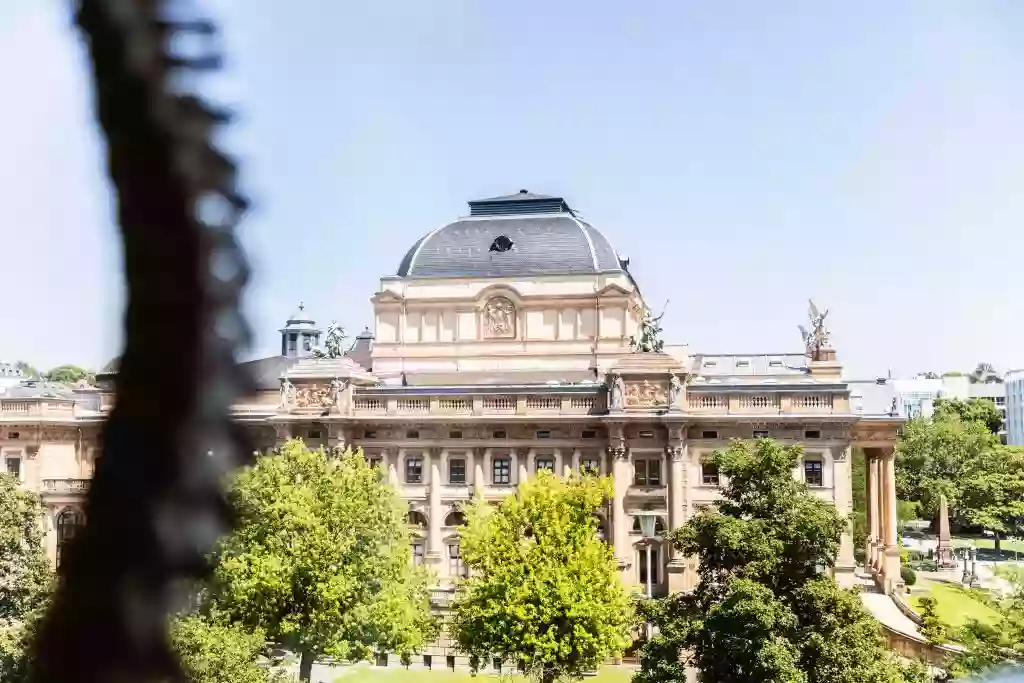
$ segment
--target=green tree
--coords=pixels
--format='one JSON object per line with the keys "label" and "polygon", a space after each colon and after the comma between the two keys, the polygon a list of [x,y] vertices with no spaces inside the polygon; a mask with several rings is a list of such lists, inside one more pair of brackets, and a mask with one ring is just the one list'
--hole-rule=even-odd
{"label": "green tree", "polygon": [[521,663],[530,674],[545,682],[577,678],[623,650],[628,644],[633,611],[610,548],[598,538],[595,513],[612,493],[611,480],[589,476],[564,480],[544,471],[495,507],[479,499],[467,507],[467,524],[461,535],[460,551],[471,574],[458,588],[449,630],[461,650],[478,663],[497,658]]}
{"label": "green tree", "polygon": [[363,659],[376,651],[386,650],[406,654],[420,650],[436,633],[429,607],[428,573],[412,565],[406,505],[358,450],[327,454],[323,450],[311,451],[299,440],[291,440],[275,455],[265,456],[239,474],[229,493],[239,518],[236,529],[222,544],[210,590],[209,606],[221,619],[253,629],[263,629],[270,640],[300,654],[300,678],[308,681],[315,657],[326,654],[349,660]]}
{"label": "green tree", "polygon": [[952,415],[956,415],[962,421],[977,421],[985,425],[993,434],[997,434],[1003,428],[1003,418],[995,404],[991,399],[983,398],[963,400],[939,398],[935,400],[933,420],[949,419]]}
{"label": "green tree", "polygon": [[197,616],[191,615],[176,620],[171,630],[171,643],[182,664],[188,683],[269,683],[286,680],[282,673],[275,673],[267,666],[261,666],[258,661],[265,651],[266,643],[262,630],[248,630],[237,624],[221,624],[211,623]]}
{"label": "green tree", "polygon": [[709,683],[857,683],[923,680],[923,668],[901,666],[885,649],[875,620],[864,610],[856,593],[841,589],[823,570],[833,565],[845,524],[833,505],[819,499],[791,475],[802,451],[797,446],[785,447],[764,438],[755,442],[735,442],[728,450],[716,452],[712,458],[727,482],[716,510],[701,511],[670,536],[677,552],[699,559],[699,582],[693,593],[669,596],[654,618],[661,633],[644,646],[636,683],[675,683],[681,680],[675,667],[664,667],[661,661],[684,658],[699,670],[700,680]]}
{"label": "green tree", "polygon": [[31,378],[39,377],[40,373],[35,367],[26,361],[20,360],[15,363],[16,368],[22,372],[26,378]]}
{"label": "green tree", "polygon": [[92,372],[76,365],[66,364],[54,368],[44,373],[43,377],[50,381],[67,384],[73,384],[78,382],[83,379],[88,379],[91,381],[94,376]]}
{"label": "green tree", "polygon": [[18,622],[42,607],[46,601],[52,584],[52,572],[44,551],[44,509],[38,494],[20,489],[18,480],[11,474],[0,474],[0,623]]}

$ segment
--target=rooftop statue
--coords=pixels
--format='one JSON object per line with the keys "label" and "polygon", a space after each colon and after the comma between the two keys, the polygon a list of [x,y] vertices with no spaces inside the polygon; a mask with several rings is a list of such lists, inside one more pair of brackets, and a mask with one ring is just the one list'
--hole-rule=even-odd
{"label": "rooftop statue", "polygon": [[801,325],[799,326],[806,348],[806,354],[814,361],[822,359],[821,350],[828,348],[829,338],[829,333],[825,327],[824,323],[829,311],[821,313],[812,300],[809,300],[808,316],[811,327],[810,332]]}
{"label": "rooftop statue", "polygon": [[665,314],[668,303],[667,301],[660,316],[654,317],[652,311],[645,305],[643,309],[643,316],[640,327],[639,337],[630,337],[630,347],[633,352],[654,353],[663,351],[664,342],[660,337],[662,330],[660,323]]}
{"label": "rooftop statue", "polygon": [[319,347],[313,350],[312,354],[315,358],[322,359],[334,359],[343,357],[342,342],[346,337],[344,330],[335,320],[329,325],[325,335],[325,340],[323,348]]}

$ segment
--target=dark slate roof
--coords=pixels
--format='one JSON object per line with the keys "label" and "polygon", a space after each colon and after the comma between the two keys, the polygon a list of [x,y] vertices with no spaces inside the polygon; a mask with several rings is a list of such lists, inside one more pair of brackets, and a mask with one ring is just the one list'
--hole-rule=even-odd
{"label": "dark slate roof", "polygon": [[9,399],[54,398],[69,400],[77,400],[78,396],[71,388],[64,384],[40,380],[26,380],[18,384],[0,388],[0,397]]}
{"label": "dark slate roof", "polygon": [[281,386],[280,378],[282,374],[298,361],[298,357],[274,356],[240,363],[241,367],[253,375],[257,391],[276,390]]}
{"label": "dark slate roof", "polygon": [[367,371],[372,371],[372,361],[371,354],[374,337],[372,332],[368,328],[364,328],[363,332],[356,336],[354,342],[345,355]]}
{"label": "dark slate roof", "polygon": [[[578,217],[562,198],[536,194],[522,189],[519,193],[469,202],[471,215],[448,224],[420,238],[409,250],[401,261],[397,274],[401,277],[489,277],[608,272],[622,272],[622,266],[616,253],[605,236]],[[509,238],[514,246],[506,252],[490,249],[500,235]]]}

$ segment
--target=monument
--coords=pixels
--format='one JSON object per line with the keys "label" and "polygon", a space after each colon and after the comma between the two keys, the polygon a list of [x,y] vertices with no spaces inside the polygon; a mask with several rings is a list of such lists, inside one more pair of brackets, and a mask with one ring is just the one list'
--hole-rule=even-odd
{"label": "monument", "polygon": [[957,568],[957,563],[953,551],[949,526],[949,522],[948,503],[945,495],[940,495],[939,514],[939,535],[936,556],[937,563],[940,568]]}

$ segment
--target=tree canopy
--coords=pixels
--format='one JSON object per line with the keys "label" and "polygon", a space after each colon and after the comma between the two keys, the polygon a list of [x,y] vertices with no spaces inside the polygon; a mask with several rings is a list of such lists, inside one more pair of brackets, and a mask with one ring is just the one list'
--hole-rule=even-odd
{"label": "tree canopy", "polygon": [[358,450],[327,455],[323,450],[310,451],[300,440],[291,440],[276,454],[261,457],[238,475],[229,493],[238,517],[237,529],[222,542],[209,596],[209,609],[220,619],[252,629],[263,629],[272,641],[301,654],[300,677],[308,681],[314,659],[322,653],[349,660],[365,659],[373,652],[384,650],[404,654],[420,650],[436,633],[430,610],[427,572],[412,565],[406,505]]}
{"label": "tree canopy", "polygon": [[43,377],[50,381],[68,384],[74,384],[83,379],[87,379],[91,380],[95,374],[88,370],[73,364],[65,364],[51,369],[43,373]]}
{"label": "tree canopy", "polygon": [[32,612],[41,608],[47,599],[52,581],[52,572],[44,551],[44,509],[38,494],[20,489],[18,480],[11,474],[0,474],[0,623],[19,622]]}
{"label": "tree canopy", "polygon": [[690,661],[705,683],[869,683],[923,680],[921,669],[900,665],[885,649],[875,620],[864,610],[856,593],[842,589],[823,571],[833,565],[845,524],[833,505],[814,496],[792,473],[802,452],[798,446],[785,447],[766,439],[737,443],[711,456],[726,481],[717,509],[702,510],[670,536],[676,551],[697,558],[699,583],[692,594],[675,594],[644,610],[660,632],[644,648],[636,683],[676,683],[684,679],[676,660]]}
{"label": "tree canopy", "polygon": [[963,400],[939,398],[935,400],[934,407],[933,420],[948,420],[951,416],[955,415],[965,422],[974,421],[984,424],[995,435],[1002,429],[1003,423],[1002,415],[992,400],[983,398]]}
{"label": "tree canopy", "polygon": [[175,621],[171,631],[171,643],[181,662],[188,683],[272,683],[287,680],[282,672],[274,672],[267,666],[261,666],[258,660],[264,653],[266,644],[262,630],[248,630],[237,624],[216,624],[193,615],[183,617]]}
{"label": "tree canopy", "polygon": [[518,493],[493,506],[479,499],[467,507],[467,523],[462,532],[459,550],[471,574],[458,588],[448,632],[475,662],[486,662],[494,658],[521,663],[530,674],[543,681],[577,678],[623,650],[628,644],[633,611],[610,547],[598,538],[595,513],[612,493],[611,479],[590,476],[562,479],[544,471],[520,486]]}

